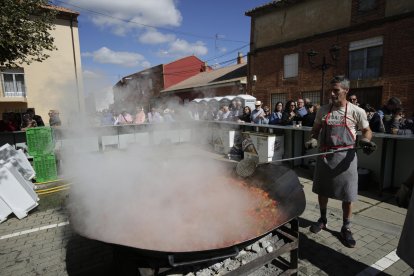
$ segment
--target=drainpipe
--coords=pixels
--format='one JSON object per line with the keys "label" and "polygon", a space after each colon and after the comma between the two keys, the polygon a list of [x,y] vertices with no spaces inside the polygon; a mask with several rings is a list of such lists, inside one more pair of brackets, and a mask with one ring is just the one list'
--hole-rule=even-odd
{"label": "drainpipe", "polygon": [[78,104],[78,108],[79,112],[81,112],[81,108],[79,92],[79,84],[77,68],[76,56],[75,47],[74,37],[73,28],[73,17],[71,14],[70,19],[70,24],[72,48],[74,65],[75,73],[76,85],[76,89]]}

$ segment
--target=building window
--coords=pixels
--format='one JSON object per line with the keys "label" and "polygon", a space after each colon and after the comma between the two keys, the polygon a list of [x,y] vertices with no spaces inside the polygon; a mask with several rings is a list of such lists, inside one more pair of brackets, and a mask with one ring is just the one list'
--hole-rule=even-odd
{"label": "building window", "polygon": [[374,10],[377,6],[377,1],[375,0],[359,0],[358,3],[358,11],[360,12],[364,12]]}
{"label": "building window", "polygon": [[382,45],[383,41],[382,37],[378,37],[350,43],[349,62],[349,75],[351,80],[356,80],[376,78],[380,76],[382,67],[383,46]]}
{"label": "building window", "polygon": [[303,99],[307,98],[310,99],[311,103],[314,104],[320,104],[320,91],[309,91],[305,92],[302,92],[301,94]]}
{"label": "building window", "polygon": [[23,69],[3,69],[1,75],[3,87],[4,95],[4,97],[25,97],[26,95],[24,73]]}
{"label": "building window", "polygon": [[275,106],[277,102],[282,102],[283,104],[283,109],[287,100],[287,93],[272,93],[271,96],[271,110],[273,111]]}
{"label": "building window", "polygon": [[285,80],[287,78],[297,77],[298,75],[298,53],[294,53],[296,54],[285,55],[284,58],[284,76]]}

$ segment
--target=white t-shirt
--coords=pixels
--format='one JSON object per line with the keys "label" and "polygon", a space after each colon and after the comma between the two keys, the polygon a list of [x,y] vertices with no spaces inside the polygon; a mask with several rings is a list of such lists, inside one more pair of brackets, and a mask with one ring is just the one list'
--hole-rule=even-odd
{"label": "white t-shirt", "polygon": [[[360,130],[369,127],[369,124],[365,110],[357,106],[347,102],[347,112],[346,117],[347,121],[347,125],[350,129],[354,137],[356,137],[356,132],[358,128]],[[335,124],[343,124],[344,120],[345,111],[346,107],[338,107],[333,105],[330,116],[328,120],[328,125]],[[328,104],[321,107],[317,112],[314,124],[322,124],[325,120],[327,115],[331,108],[331,104]]]}

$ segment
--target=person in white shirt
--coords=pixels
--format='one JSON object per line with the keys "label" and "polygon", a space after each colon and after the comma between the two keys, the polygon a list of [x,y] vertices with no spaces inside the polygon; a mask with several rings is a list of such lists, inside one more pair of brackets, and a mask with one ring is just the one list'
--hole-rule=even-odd
{"label": "person in white shirt", "polygon": [[152,107],[150,112],[147,115],[149,124],[150,123],[159,123],[163,122],[163,118],[162,117],[155,107]]}

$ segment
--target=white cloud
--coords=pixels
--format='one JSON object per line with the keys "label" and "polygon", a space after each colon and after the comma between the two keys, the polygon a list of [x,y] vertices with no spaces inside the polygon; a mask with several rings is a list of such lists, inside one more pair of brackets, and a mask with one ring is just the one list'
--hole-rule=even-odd
{"label": "white cloud", "polygon": [[142,43],[149,44],[160,44],[174,41],[176,37],[172,34],[164,34],[157,31],[153,29],[149,29],[143,34],[139,37],[139,41]]}
{"label": "white cloud", "polygon": [[219,51],[220,53],[224,53],[227,52],[227,48],[223,47],[219,47]]}
{"label": "white cloud", "polygon": [[92,57],[94,61],[99,63],[106,64],[113,64],[126,67],[149,67],[150,65],[141,54],[130,52],[119,52],[113,51],[107,47],[103,47],[91,53],[90,52],[82,53],[82,57]]}
{"label": "white cloud", "polygon": [[[175,27],[180,25],[182,21],[182,17],[180,12],[176,6],[176,1],[172,0],[119,0],[115,1],[111,0],[90,0],[86,1],[82,0],[69,0],[68,3],[90,10],[105,14],[104,16],[97,14],[90,14],[93,23],[102,28],[108,28],[114,33],[118,35],[124,35],[130,30],[144,27],[141,25],[147,25],[157,27],[163,27],[170,26]],[[127,21],[131,21],[129,23],[117,19],[120,18]]]}
{"label": "white cloud", "polygon": [[147,68],[151,67],[151,63],[147,61],[143,61],[141,64],[141,65],[143,68]]}
{"label": "white cloud", "polygon": [[206,55],[208,53],[208,49],[202,41],[198,41],[194,43],[189,43],[188,41],[180,39],[177,39],[170,43],[169,42],[169,47],[170,48],[159,51],[159,55],[163,56],[176,57],[191,55],[202,56]]}
{"label": "white cloud", "polygon": [[83,78],[86,79],[94,79],[101,78],[102,76],[101,74],[93,71],[87,70],[83,70]]}

